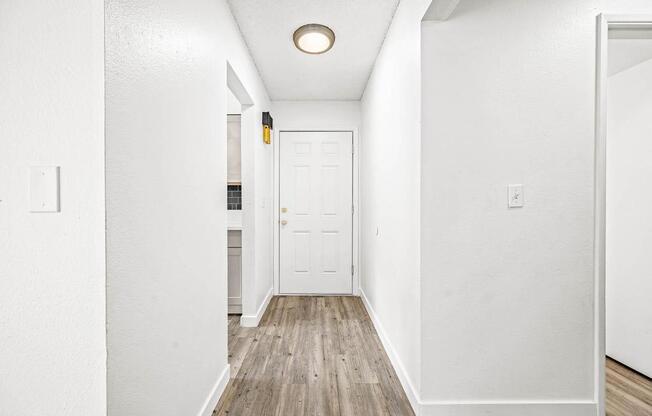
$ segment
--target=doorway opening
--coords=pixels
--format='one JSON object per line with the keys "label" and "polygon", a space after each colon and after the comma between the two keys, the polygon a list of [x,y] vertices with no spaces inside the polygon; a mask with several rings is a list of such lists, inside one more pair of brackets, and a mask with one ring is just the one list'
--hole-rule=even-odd
{"label": "doorway opening", "polygon": [[228,312],[231,322],[231,315],[242,316],[242,193],[241,170],[241,118],[242,110],[241,105],[231,90],[227,88],[227,225],[228,269]]}
{"label": "doorway opening", "polygon": [[353,219],[354,213],[353,188],[353,131],[280,131],[279,143],[279,293],[284,294],[353,295],[354,258],[353,251]]}
{"label": "doorway opening", "polygon": [[652,196],[648,191],[652,174],[652,120],[649,116],[652,112],[652,16],[599,16],[596,133],[596,290],[598,351],[596,363],[600,409],[600,415],[614,416],[652,413],[652,335],[652,304],[649,300],[652,289],[652,281],[649,277],[652,261],[649,250],[652,245]]}
{"label": "doorway opening", "polygon": [[247,132],[247,127],[253,120],[252,107],[254,102],[231,65],[227,62],[226,109],[226,132],[227,142],[226,151],[227,165],[225,193],[226,199],[227,226],[226,233],[228,255],[227,270],[227,310],[230,328],[234,325],[239,326],[242,314],[244,302],[250,300],[249,287],[244,271],[248,269],[244,266],[247,261],[253,261],[247,257],[247,249],[252,243],[249,230],[245,225],[254,213],[248,207],[246,201],[247,189],[246,182],[252,176],[247,173],[253,168],[249,162],[252,158],[246,157],[246,152],[251,150],[246,144],[248,139]]}

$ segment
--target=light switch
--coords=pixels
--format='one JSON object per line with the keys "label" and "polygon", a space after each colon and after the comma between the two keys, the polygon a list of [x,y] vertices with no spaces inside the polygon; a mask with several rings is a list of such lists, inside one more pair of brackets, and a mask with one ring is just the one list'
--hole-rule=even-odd
{"label": "light switch", "polygon": [[32,166],[30,169],[30,212],[59,212],[59,166]]}
{"label": "light switch", "polygon": [[509,184],[508,187],[508,208],[518,208],[524,206],[523,185],[519,184]]}

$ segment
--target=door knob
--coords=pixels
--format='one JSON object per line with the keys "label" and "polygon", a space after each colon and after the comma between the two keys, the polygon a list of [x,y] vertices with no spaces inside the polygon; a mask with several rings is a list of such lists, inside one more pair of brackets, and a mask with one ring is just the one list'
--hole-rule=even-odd
{"label": "door knob", "polygon": [[281,225],[286,225],[287,223],[287,221],[286,220],[282,220],[281,223]]}

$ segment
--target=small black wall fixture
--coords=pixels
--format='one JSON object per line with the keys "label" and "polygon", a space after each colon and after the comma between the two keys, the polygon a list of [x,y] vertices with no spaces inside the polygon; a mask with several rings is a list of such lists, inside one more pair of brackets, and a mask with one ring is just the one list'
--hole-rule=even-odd
{"label": "small black wall fixture", "polygon": [[270,114],[269,112],[264,112],[262,113],[263,135],[263,140],[265,144],[270,144],[271,142],[271,132],[273,129],[273,119]]}

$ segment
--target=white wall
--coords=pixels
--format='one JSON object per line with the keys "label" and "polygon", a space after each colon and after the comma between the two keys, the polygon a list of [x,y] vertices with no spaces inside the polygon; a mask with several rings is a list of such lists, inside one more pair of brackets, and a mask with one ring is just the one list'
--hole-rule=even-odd
{"label": "white wall", "polygon": [[[649,117],[652,112],[652,59],[612,76],[609,80],[607,135],[607,225],[606,231],[607,323],[607,355],[647,375],[652,377],[652,304],[649,299],[652,292],[652,280],[650,276],[652,265],[649,249],[652,245],[652,195],[648,192],[652,169],[652,124]],[[619,47],[618,43],[610,42],[610,53]],[[647,40],[648,48],[652,40]]]}
{"label": "white wall", "polygon": [[[33,0],[3,0],[0,6],[0,202],[0,414],[16,416],[48,415],[57,416],[100,416],[106,413],[104,219],[103,2],[98,0],[45,2]],[[33,165],[60,165],[61,191],[61,213],[29,214],[28,166]]]}
{"label": "white wall", "polygon": [[[144,1],[110,0],[106,7],[107,256],[108,340],[108,398],[110,415],[197,415],[203,410],[210,414],[227,367],[226,123],[227,101],[227,59],[256,103],[243,130],[243,137],[260,128],[260,112],[268,109],[269,103],[264,88],[225,2],[208,0],[148,2]],[[251,204],[256,207],[255,236],[270,234],[269,240],[256,241],[256,260],[271,259],[271,226],[257,216],[268,214],[270,206],[262,203],[270,194],[271,151],[264,148],[261,141],[250,142],[253,161],[263,169],[249,174]],[[266,275],[271,288],[271,265]]]}
{"label": "white wall", "polygon": [[227,114],[241,114],[242,110],[242,108],[241,104],[231,90],[227,88]]}
{"label": "white wall", "polygon": [[272,106],[273,110],[272,115],[274,119],[274,128],[277,132],[283,129],[306,129],[310,130],[325,129],[346,129],[359,128],[360,124],[360,101],[273,101]]}
{"label": "white wall", "polygon": [[[243,133],[242,140],[250,139],[243,145],[243,157],[242,162],[243,176],[242,180],[243,198],[243,209],[253,210],[255,217],[253,227],[248,223],[249,213],[243,210],[243,277],[248,272],[244,264],[252,264],[254,268],[253,281],[254,287],[246,290],[250,293],[255,293],[255,302],[250,302],[248,298],[243,298],[243,315],[251,317],[255,316],[257,320],[262,317],[273,290],[273,153],[273,146],[264,144],[262,137],[262,118],[261,111],[270,111],[271,104],[256,109],[255,121],[247,133]],[[255,252],[248,256],[247,247],[249,245],[248,228],[255,230],[251,237],[254,242]],[[251,154],[247,149],[247,145],[254,150],[254,160],[247,159],[244,153]],[[255,182],[252,195],[252,186],[248,179],[255,176]],[[248,163],[253,161],[253,167]]]}
{"label": "white wall", "polygon": [[[422,243],[423,391],[427,414],[547,414],[572,415],[595,414],[594,406],[585,404],[594,400],[594,330],[593,213],[595,18],[599,12],[650,12],[652,6],[642,1],[557,0],[545,2],[524,2],[516,0],[463,0],[449,21],[423,23],[423,85],[422,196],[421,209]],[[507,184],[524,183],[525,208],[507,210]]]}
{"label": "white wall", "polygon": [[[423,298],[424,351],[424,399],[439,401],[591,400],[593,396],[593,273],[592,265],[593,137],[593,71],[595,22],[590,2],[561,0],[525,3],[515,0],[465,0],[447,23],[424,22],[423,39],[422,244]],[[507,209],[507,184],[524,184],[525,208]]]}
{"label": "white wall", "polygon": [[412,403],[416,406],[421,380],[421,331],[419,263],[420,206],[420,64],[420,20],[431,2],[413,0],[400,3],[362,98],[361,167],[361,282],[362,291],[380,324],[379,330],[386,335],[386,346]]}

